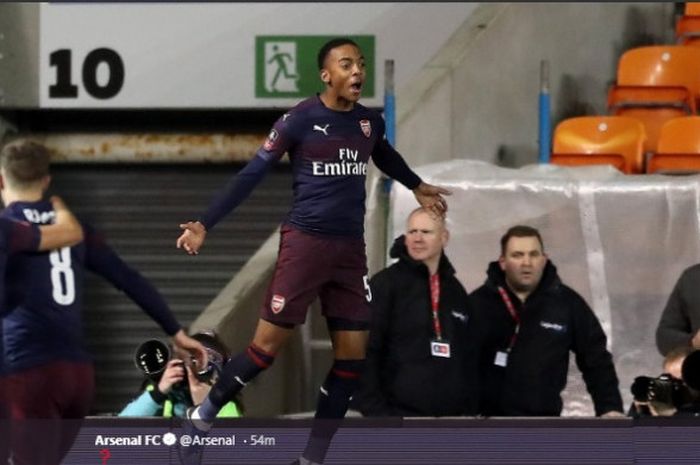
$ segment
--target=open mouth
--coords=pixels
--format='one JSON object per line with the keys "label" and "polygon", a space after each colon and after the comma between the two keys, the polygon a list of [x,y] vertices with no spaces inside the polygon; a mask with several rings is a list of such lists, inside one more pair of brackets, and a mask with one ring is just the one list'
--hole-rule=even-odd
{"label": "open mouth", "polygon": [[352,92],[358,94],[361,92],[362,88],[362,83],[360,82],[355,82],[350,85],[350,88]]}

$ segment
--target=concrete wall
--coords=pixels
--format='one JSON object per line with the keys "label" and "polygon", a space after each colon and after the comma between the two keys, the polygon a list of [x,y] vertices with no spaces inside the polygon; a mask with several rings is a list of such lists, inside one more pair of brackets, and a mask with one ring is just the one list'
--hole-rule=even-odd
{"label": "concrete wall", "polygon": [[39,56],[39,4],[15,3],[3,3],[0,7],[0,107],[13,107],[20,106],[26,102],[38,103],[39,85],[39,76],[37,72]]}
{"label": "concrete wall", "polygon": [[450,41],[410,84],[397,89],[397,147],[414,165],[457,158],[471,158],[514,166],[536,162],[538,150],[538,100],[541,60],[549,60],[553,126],[561,119],[575,115],[604,113],[608,86],[615,78],[617,61],[622,52],[634,46],[673,42],[674,3],[483,3],[453,36]]}

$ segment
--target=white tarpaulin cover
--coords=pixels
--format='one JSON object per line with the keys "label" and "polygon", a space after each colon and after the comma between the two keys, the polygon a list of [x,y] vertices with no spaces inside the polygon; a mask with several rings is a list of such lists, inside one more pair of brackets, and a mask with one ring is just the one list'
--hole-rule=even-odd
{"label": "white tarpaulin cover", "polygon": [[[546,251],[565,283],[580,293],[594,310],[609,338],[609,348],[613,354],[626,410],[632,399],[629,389],[634,377],[641,375],[656,376],[661,373],[662,358],[655,347],[655,330],[662,310],[677,279],[685,268],[700,261],[700,176],[637,175],[629,176],[605,166],[568,168],[551,165],[530,165],[515,170],[473,160],[453,160],[419,167],[415,170],[426,182],[449,188],[453,193],[449,198],[448,227],[451,233],[447,254],[457,270],[459,278],[470,292],[484,282],[487,264],[498,258],[500,237],[513,225],[524,224],[538,228],[542,234]],[[572,358],[563,415],[593,415],[592,403]],[[389,233],[394,237],[403,234],[406,216],[417,204],[411,192],[396,182],[392,184]]]}

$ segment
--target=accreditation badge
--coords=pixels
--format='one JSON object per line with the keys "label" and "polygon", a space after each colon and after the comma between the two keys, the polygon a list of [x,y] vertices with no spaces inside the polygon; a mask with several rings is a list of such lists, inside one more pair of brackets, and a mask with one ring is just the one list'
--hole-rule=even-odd
{"label": "accreditation badge", "polygon": [[431,340],[430,345],[431,351],[431,355],[435,357],[450,358],[451,356],[450,343],[444,340],[437,341],[439,340]]}

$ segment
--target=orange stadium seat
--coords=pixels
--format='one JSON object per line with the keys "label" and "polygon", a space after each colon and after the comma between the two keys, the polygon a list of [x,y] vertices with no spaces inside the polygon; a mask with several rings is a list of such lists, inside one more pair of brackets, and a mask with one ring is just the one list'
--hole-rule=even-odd
{"label": "orange stadium seat", "polygon": [[685,15],[678,19],[676,23],[675,35],[677,43],[680,45],[695,46],[700,46],[700,16],[689,16]]}
{"label": "orange stadium seat", "polygon": [[671,45],[669,46],[649,46],[633,48],[623,53],[618,63],[616,86],[612,86],[608,94],[608,111],[611,115],[635,117],[642,121],[647,132],[646,152],[654,152],[658,143],[658,138],[661,126],[670,119],[695,113],[700,95],[700,47]]}
{"label": "orange stadium seat", "polygon": [[687,87],[696,99],[700,96],[700,50],[695,47],[688,47],[680,45],[660,45],[639,47],[628,50],[620,57],[617,70],[617,86],[682,86]]}
{"label": "orange stadium seat", "polygon": [[700,172],[700,116],[688,116],[671,120],[662,127],[659,142],[658,151],[649,158],[646,169],[647,173],[656,173],[660,172],[673,173]]}
{"label": "orange stadium seat", "polygon": [[644,148],[644,152],[656,152],[660,131],[662,126],[671,119],[690,115],[695,113],[695,101],[687,87],[677,86],[615,86],[610,89],[608,96],[608,111],[610,115],[632,117],[639,120],[644,126],[647,137]]}
{"label": "orange stadium seat", "polygon": [[684,11],[685,15],[690,16],[700,16],[700,2],[686,2]]}
{"label": "orange stadium seat", "polygon": [[584,116],[563,120],[556,127],[553,138],[553,148],[550,161],[555,164],[571,166],[580,165],[610,164],[627,174],[642,173],[644,167],[643,148],[646,137],[644,127],[641,122],[633,118],[620,116]]}

